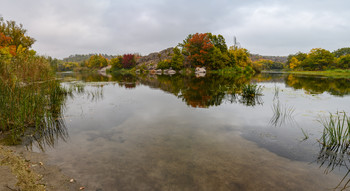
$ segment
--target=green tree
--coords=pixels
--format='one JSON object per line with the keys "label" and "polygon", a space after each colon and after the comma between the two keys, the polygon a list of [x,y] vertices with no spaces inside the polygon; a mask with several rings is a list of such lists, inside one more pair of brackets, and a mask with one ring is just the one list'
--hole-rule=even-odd
{"label": "green tree", "polygon": [[171,61],[171,67],[176,70],[179,70],[183,68],[184,66],[184,57],[179,48],[177,47],[176,46],[173,50],[174,53],[173,54]]}
{"label": "green tree", "polygon": [[288,68],[290,68],[291,59],[294,57],[299,61],[302,62],[307,58],[307,54],[306,53],[298,52],[295,54],[290,54],[287,59],[286,66]]}
{"label": "green tree", "polygon": [[171,61],[169,60],[165,59],[163,60],[158,62],[157,67],[157,69],[169,69],[171,66]]}
{"label": "green tree", "polygon": [[306,59],[302,61],[302,65],[304,68],[309,68],[312,70],[325,70],[332,67],[334,64],[334,56],[330,51],[320,48],[315,48],[311,50]]}
{"label": "green tree", "polygon": [[98,55],[92,55],[89,60],[87,64],[88,67],[91,68],[100,68],[104,67],[108,65],[108,62],[106,58],[105,58],[100,54]]}
{"label": "green tree", "polygon": [[230,59],[227,54],[228,53],[222,53],[218,47],[214,47],[213,51],[211,53],[209,65],[207,67],[210,69],[216,70],[224,68],[228,64]]}
{"label": "green tree", "polygon": [[344,69],[350,69],[350,54],[345,55],[341,56],[337,59],[337,60],[336,64],[337,68]]}
{"label": "green tree", "polygon": [[211,41],[213,45],[217,48],[223,53],[227,53],[228,49],[227,45],[226,44],[225,40],[223,36],[219,34],[220,35],[213,35],[210,33],[208,33],[210,41]]}
{"label": "green tree", "polygon": [[344,47],[346,48],[341,48],[333,52],[334,56],[338,58],[342,56],[349,55],[350,53],[350,47]]}
{"label": "green tree", "polygon": [[118,56],[116,57],[111,59],[110,62],[113,70],[117,69],[121,69],[123,67],[122,62],[122,58],[124,57],[120,56]]}

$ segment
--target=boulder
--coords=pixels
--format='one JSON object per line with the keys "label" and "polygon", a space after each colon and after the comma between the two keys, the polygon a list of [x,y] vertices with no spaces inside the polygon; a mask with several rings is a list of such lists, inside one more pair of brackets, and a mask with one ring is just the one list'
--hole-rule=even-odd
{"label": "boulder", "polygon": [[166,72],[171,75],[176,74],[176,71],[175,70],[171,70],[171,69]]}
{"label": "boulder", "polygon": [[206,73],[206,71],[205,67],[196,67],[195,72],[195,74]]}
{"label": "boulder", "polygon": [[161,69],[157,69],[159,70],[156,70],[156,74],[162,74],[162,70]]}
{"label": "boulder", "polygon": [[205,77],[206,73],[195,73],[195,75],[197,78],[204,77]]}

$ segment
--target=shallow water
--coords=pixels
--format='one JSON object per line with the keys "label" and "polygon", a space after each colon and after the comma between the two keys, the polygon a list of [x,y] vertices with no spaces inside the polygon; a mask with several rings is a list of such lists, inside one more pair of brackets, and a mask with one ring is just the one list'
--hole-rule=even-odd
{"label": "shallow water", "polygon": [[[344,111],[350,114],[350,81],[346,79],[338,79],[282,74],[262,74],[252,78],[208,76],[201,78],[186,76],[122,76],[106,77],[93,75],[61,74],[66,86],[79,83],[83,86],[83,91],[77,92],[66,103],[64,117],[69,138],[65,141],[58,138],[54,144],[48,145],[41,151],[37,145],[32,150],[46,153],[50,163],[61,167],[63,172],[71,176],[85,186],[87,190],[328,190],[336,187],[348,170],[341,166],[326,174],[326,165],[320,166],[321,162],[317,160],[320,150],[320,146],[317,141],[321,136],[323,128],[318,120],[330,112]],[[262,87],[262,95],[249,100],[239,94],[240,88],[247,83],[256,83]],[[274,108],[278,105],[284,111],[288,111],[288,117],[274,118]],[[346,177],[344,184],[350,177]]]}

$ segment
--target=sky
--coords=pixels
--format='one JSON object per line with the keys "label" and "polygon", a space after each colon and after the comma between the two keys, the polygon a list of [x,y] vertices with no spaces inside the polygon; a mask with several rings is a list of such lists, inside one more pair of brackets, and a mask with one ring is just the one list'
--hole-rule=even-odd
{"label": "sky", "polygon": [[13,20],[21,24],[36,41],[32,48],[42,55],[63,58],[75,54],[101,53],[115,55],[129,53],[138,53],[145,55],[175,46],[186,38],[189,34],[210,32],[214,34],[220,34],[224,36],[228,46],[232,46],[234,35],[243,48],[248,49],[250,53],[275,56],[285,56],[299,52],[308,52],[313,48],[322,48],[333,51],[339,48],[350,47],[350,0],[218,0],[130,0],[126,1],[116,0],[0,0],[0,15],[6,20]]}

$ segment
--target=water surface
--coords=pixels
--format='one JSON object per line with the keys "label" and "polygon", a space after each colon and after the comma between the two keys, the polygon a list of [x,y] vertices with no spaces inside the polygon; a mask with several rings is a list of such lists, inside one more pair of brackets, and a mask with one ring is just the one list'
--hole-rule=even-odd
{"label": "water surface", "polygon": [[[330,112],[344,111],[349,113],[350,93],[350,84],[348,79],[338,79],[310,76],[299,76],[288,74],[261,74],[252,78],[235,76],[231,77],[224,77],[209,75],[200,78],[177,75],[173,76],[123,75],[105,77],[96,75],[60,74],[65,86],[73,86],[78,84],[78,90],[66,102],[64,116],[67,140],[58,138],[55,143],[46,145],[40,150],[38,146],[34,146],[34,151],[47,153],[50,164],[56,164],[67,174],[75,178],[89,190],[328,190],[336,187],[348,170],[340,165],[336,170],[325,173],[327,165],[319,166],[323,162],[318,160],[320,146],[317,141],[321,135],[324,127],[317,121]],[[262,95],[248,98],[241,95],[243,85],[250,83],[259,84],[262,88]],[[276,119],[274,110],[277,106],[286,111],[290,111],[288,117]]]}

